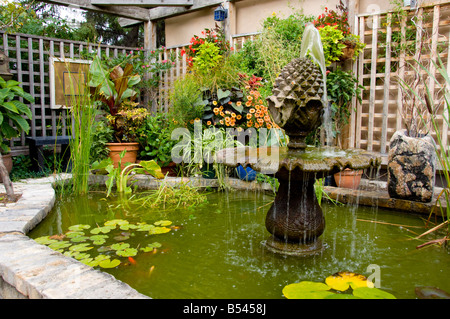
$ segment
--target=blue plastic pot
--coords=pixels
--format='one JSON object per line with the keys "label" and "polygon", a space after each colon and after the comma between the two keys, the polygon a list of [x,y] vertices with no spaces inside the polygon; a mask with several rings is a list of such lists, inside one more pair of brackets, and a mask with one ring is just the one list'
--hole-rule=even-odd
{"label": "blue plastic pot", "polygon": [[237,174],[240,179],[246,181],[253,181],[257,178],[256,177],[257,172],[252,169],[253,168],[247,167],[245,168],[241,165],[239,165],[236,169]]}

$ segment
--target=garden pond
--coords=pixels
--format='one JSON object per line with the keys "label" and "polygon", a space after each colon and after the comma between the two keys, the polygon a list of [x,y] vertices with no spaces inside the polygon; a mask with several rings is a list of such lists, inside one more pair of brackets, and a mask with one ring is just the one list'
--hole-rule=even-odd
{"label": "garden pond", "polygon": [[450,253],[446,247],[432,246],[419,250],[415,247],[427,240],[435,239],[435,235],[430,235],[422,241],[412,240],[415,236],[424,232],[426,221],[422,216],[370,207],[337,205],[327,202],[322,204],[326,220],[325,232],[321,237],[327,248],[320,254],[308,257],[283,256],[267,251],[261,243],[270,236],[264,225],[266,213],[274,199],[273,195],[263,192],[235,191],[218,192],[213,191],[205,194],[207,202],[199,206],[168,210],[145,207],[119,197],[105,198],[104,192],[92,192],[85,196],[66,196],[64,200],[58,200],[48,217],[28,234],[33,239],[109,273],[149,297],[169,299],[209,298],[224,299],[249,298],[266,299],[283,298],[282,290],[286,285],[303,281],[324,282],[325,278],[339,271],[349,271],[368,276],[373,275],[380,288],[399,298],[416,298],[415,287],[432,286],[450,292]]}

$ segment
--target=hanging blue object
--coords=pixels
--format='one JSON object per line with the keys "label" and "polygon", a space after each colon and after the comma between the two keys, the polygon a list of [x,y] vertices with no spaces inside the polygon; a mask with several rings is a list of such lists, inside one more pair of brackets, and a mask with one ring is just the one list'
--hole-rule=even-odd
{"label": "hanging blue object", "polygon": [[217,21],[224,21],[227,17],[227,9],[223,8],[223,7],[221,4],[214,12],[214,20]]}

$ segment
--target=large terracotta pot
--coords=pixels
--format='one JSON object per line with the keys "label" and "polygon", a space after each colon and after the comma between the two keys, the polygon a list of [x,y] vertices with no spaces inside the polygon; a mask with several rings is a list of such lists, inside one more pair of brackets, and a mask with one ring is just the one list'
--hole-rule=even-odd
{"label": "large terracotta pot", "polygon": [[[13,167],[13,163],[11,154],[2,155],[3,162],[9,174],[10,173],[11,173]],[[1,174],[0,176],[0,183],[4,182],[2,180]]]}
{"label": "large terracotta pot", "polygon": [[114,166],[114,167],[118,167],[118,166],[120,159],[120,155],[122,151],[126,150],[125,156],[124,156],[121,161],[122,165],[123,168],[125,163],[136,163],[137,153],[139,149],[139,143],[135,142],[131,142],[133,143],[108,143],[106,144],[110,151],[109,155],[112,160],[113,160]]}
{"label": "large terracotta pot", "polygon": [[361,179],[363,171],[364,170],[357,170],[345,169],[345,170],[338,173],[334,174],[334,178],[336,183],[338,187],[353,189],[358,189]]}

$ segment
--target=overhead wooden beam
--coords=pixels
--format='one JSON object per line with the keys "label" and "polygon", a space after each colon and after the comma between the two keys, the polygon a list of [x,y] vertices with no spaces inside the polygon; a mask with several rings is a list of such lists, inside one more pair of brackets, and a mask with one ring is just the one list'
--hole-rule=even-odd
{"label": "overhead wooden beam", "polygon": [[224,2],[224,0],[193,0],[193,5],[189,7],[185,8],[181,7],[158,7],[150,9],[150,20],[155,20],[167,18],[185,14],[203,9],[209,7],[218,6]]}
{"label": "overhead wooden beam", "polygon": [[176,7],[179,6],[192,6],[194,1],[195,0],[129,0],[125,1],[121,0],[91,0],[91,5],[106,6],[128,6],[151,7],[155,7],[159,6],[163,7],[172,6]]}
{"label": "overhead wooden beam", "polygon": [[121,17],[128,18],[141,21],[149,21],[149,9],[134,7],[112,6],[105,7],[101,6],[93,5],[90,0],[42,0],[40,1],[52,4],[65,6],[69,7],[82,9],[90,11],[112,14]]}

